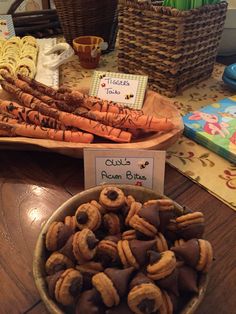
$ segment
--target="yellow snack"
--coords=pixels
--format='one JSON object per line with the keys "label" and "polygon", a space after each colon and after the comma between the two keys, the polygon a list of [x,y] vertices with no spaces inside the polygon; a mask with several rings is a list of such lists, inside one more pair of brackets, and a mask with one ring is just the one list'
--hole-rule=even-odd
{"label": "yellow snack", "polygon": [[13,54],[18,55],[20,54],[19,49],[19,47],[15,45],[4,45],[3,49],[2,50],[4,55],[6,55],[10,53],[15,53]]}
{"label": "yellow snack", "polygon": [[26,43],[27,44],[31,46],[38,47],[36,39],[32,36],[25,36],[21,38],[21,44],[23,47]]}
{"label": "yellow snack", "polygon": [[19,59],[19,60],[15,69],[15,73],[17,74],[21,74],[28,77],[33,78],[35,76],[36,72],[36,68],[35,64],[32,60],[27,58],[22,58],[24,59]]}
{"label": "yellow snack", "polygon": [[3,79],[1,75],[2,70],[3,71],[7,71],[9,74],[14,75],[14,67],[8,62],[2,62],[4,61],[0,62],[0,79]]}
{"label": "yellow snack", "polygon": [[24,53],[22,53],[19,58],[20,60],[25,58],[28,59],[32,60],[35,64],[37,59],[37,54],[30,54],[26,52]]}
{"label": "yellow snack", "polygon": [[[32,36],[25,36],[21,38],[17,36],[14,36],[7,40],[0,37],[0,72],[3,70],[8,72],[9,74],[14,76],[18,73],[31,78],[34,78],[36,71],[37,56],[38,52],[38,47],[37,40]],[[0,79],[2,79],[1,75]]]}
{"label": "yellow snack", "polygon": [[5,43],[6,39],[5,39],[1,37],[0,38],[0,53],[1,53],[3,46]]}
{"label": "yellow snack", "polygon": [[5,55],[7,56],[3,56],[1,59],[3,64],[4,63],[12,65],[13,69],[13,72],[17,63],[16,57],[15,59],[12,55]]}

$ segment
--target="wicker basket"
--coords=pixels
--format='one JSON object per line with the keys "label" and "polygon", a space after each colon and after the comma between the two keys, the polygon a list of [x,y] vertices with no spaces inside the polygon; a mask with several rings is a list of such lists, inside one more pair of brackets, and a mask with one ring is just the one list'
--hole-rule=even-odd
{"label": "wicker basket", "polygon": [[173,8],[160,6],[146,1],[132,0],[120,0],[119,5],[119,46],[118,63],[119,71],[127,73],[143,74],[148,75],[150,88],[160,93],[170,97],[177,95],[179,91],[209,77],[212,73],[216,55],[224,24],[227,8],[227,3],[223,2],[213,5],[206,5],[198,9],[194,9],[187,11],[180,11]]}
{"label": "wicker basket", "polygon": [[89,35],[102,37],[108,44],[108,51],[114,49],[116,39],[118,24],[118,13],[117,8],[118,0],[71,0],[67,1],[59,0],[54,1],[56,7],[63,31],[64,36],[66,40],[69,44],[72,44],[73,39],[79,36],[85,36]]}

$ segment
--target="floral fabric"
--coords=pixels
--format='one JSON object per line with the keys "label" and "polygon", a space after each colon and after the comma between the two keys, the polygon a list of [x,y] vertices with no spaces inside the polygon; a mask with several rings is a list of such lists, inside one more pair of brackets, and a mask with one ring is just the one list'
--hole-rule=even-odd
{"label": "floral fabric", "polygon": [[[167,150],[167,162],[189,178],[206,189],[233,209],[236,210],[236,165],[229,162],[206,148],[183,136]],[[219,100],[233,95],[233,92],[226,87],[221,79],[224,68],[224,65],[216,64],[211,78],[200,83],[188,89],[175,98],[175,104],[183,115],[191,111],[197,110],[209,104],[219,101]]]}

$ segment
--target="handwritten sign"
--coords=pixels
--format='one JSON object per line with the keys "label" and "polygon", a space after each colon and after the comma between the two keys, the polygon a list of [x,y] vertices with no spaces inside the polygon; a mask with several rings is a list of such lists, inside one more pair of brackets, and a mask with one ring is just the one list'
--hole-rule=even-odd
{"label": "handwritten sign", "polygon": [[0,15],[0,38],[2,37],[6,39],[8,39],[16,34],[15,33],[15,32],[13,24],[12,17],[11,15]]}
{"label": "handwritten sign", "polygon": [[100,149],[84,149],[84,160],[85,182],[85,189],[98,185],[105,184],[127,184],[143,186],[162,193],[164,192],[164,182],[165,160],[165,151],[158,151],[136,150],[131,149],[125,150],[114,149],[110,150]]}
{"label": "handwritten sign", "polygon": [[126,74],[122,73],[108,72],[98,71],[94,71],[91,87],[89,94],[92,96],[96,96],[102,99],[117,102],[136,109],[142,109],[148,79],[147,76],[135,75]]}

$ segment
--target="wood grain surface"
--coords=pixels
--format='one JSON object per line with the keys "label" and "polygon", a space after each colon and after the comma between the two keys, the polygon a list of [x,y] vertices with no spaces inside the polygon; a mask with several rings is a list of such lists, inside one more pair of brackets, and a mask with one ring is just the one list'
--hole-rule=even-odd
{"label": "wood grain surface", "polygon": [[[32,257],[36,240],[41,227],[54,210],[62,203],[73,195],[83,190],[83,181],[84,177],[82,160],[52,153],[36,152],[2,151],[0,153],[0,280],[1,284],[0,295],[0,314],[9,314],[25,313],[36,314],[47,314],[46,310],[38,295],[32,276]],[[211,241],[215,254],[215,260],[210,275],[210,282],[204,299],[196,314],[236,314],[236,286],[235,282],[236,274],[236,248],[235,244],[236,232],[236,213],[206,191],[167,165],[165,181],[165,194],[181,204],[189,207],[194,210],[200,210],[204,212],[206,220],[206,227],[205,238]]]}

